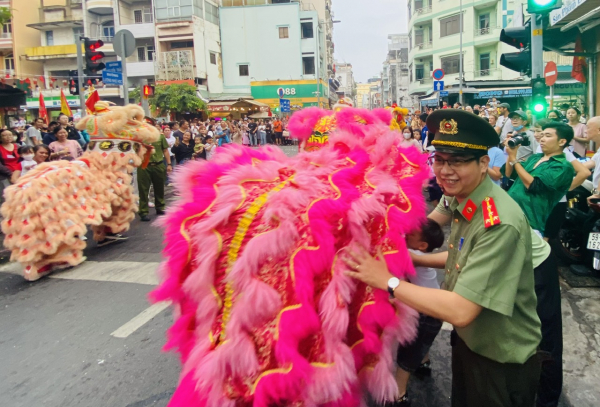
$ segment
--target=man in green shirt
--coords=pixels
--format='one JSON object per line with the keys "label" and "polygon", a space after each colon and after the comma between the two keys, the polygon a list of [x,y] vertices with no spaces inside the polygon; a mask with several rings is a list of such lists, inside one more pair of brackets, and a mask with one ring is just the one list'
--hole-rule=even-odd
{"label": "man in green shirt", "polygon": [[540,322],[536,312],[531,233],[527,220],[517,204],[498,186],[492,182],[487,174],[489,159],[487,155],[488,147],[499,144],[499,138],[493,127],[481,118],[463,110],[448,109],[435,111],[428,117],[427,126],[431,134],[435,134],[434,144],[436,151],[432,165],[438,182],[449,199],[448,208],[452,215],[452,225],[447,252],[419,256],[429,262],[423,266],[444,268],[446,275],[444,285],[445,291],[419,287],[390,275],[384,260],[373,257],[364,249],[350,251],[346,262],[351,270],[346,273],[376,288],[387,290],[394,297],[422,313],[454,324],[452,339],[452,407],[504,406],[509,407],[533,406],[541,368],[536,353],[541,338]]}
{"label": "man in green shirt", "polygon": [[574,134],[573,129],[567,124],[556,122],[548,122],[542,128],[542,137],[540,141],[541,153],[532,155],[523,164],[517,160],[519,145],[514,148],[507,147],[508,156],[506,165],[501,170],[507,177],[516,178],[508,193],[519,205],[525,214],[533,229],[537,231],[543,236],[546,223],[553,208],[568,191],[575,175],[573,167],[566,159],[563,150],[572,141]]}
{"label": "man in green shirt", "polygon": [[[165,213],[165,186],[167,178],[167,173],[172,172],[172,167],[168,150],[169,146],[164,135],[161,133],[160,138],[157,142],[151,144],[153,151],[149,161],[148,166],[144,169],[140,167],[137,170],[137,175],[139,194],[139,214],[142,221],[150,221],[149,212],[149,194],[151,184],[154,188],[155,206],[157,215],[161,215]],[[165,159],[167,164],[166,169],[164,163]]]}

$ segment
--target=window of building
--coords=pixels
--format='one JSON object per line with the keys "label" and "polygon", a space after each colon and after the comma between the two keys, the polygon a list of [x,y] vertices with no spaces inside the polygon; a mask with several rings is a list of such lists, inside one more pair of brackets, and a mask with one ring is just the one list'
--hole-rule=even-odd
{"label": "window of building", "polygon": [[217,61],[216,54],[212,52],[210,54],[210,63],[214,65],[218,64],[217,63]]}
{"label": "window of building", "polygon": [[312,21],[308,22],[302,22],[301,25],[301,31],[302,39],[305,39],[314,38],[313,25]]}
{"label": "window of building", "polygon": [[114,21],[109,21],[102,24],[102,34],[103,40],[107,41],[105,40],[111,41],[115,34]]}
{"label": "window of building", "polygon": [[440,37],[443,37],[459,33],[460,18],[459,14],[453,16],[441,19],[440,20]]}
{"label": "window of building", "polygon": [[415,46],[421,45],[424,44],[424,32],[422,29],[418,29],[416,30],[415,31]]}
{"label": "window of building", "polygon": [[278,27],[279,33],[279,38],[281,39],[285,39],[289,38],[289,27],[285,26],[287,27]]}
{"label": "window of building", "polygon": [[455,74],[459,73],[460,69],[459,68],[460,62],[459,55],[452,55],[454,56],[444,57],[446,58],[441,58],[441,63],[443,71],[444,69],[445,74]]}
{"label": "window of building", "polygon": [[481,14],[479,17],[479,29],[482,30],[489,30],[490,26],[490,13],[484,13],[486,14]]}
{"label": "window of building", "polygon": [[219,14],[218,7],[212,4],[205,1],[205,20],[217,25],[219,24]]}
{"label": "window of building", "polygon": [[4,65],[5,71],[10,72],[14,71],[15,68],[13,55],[12,54],[8,54],[8,55],[4,57]]}
{"label": "window of building", "polygon": [[424,65],[420,64],[417,64],[415,67],[415,79],[418,80],[422,80],[424,77]]}
{"label": "window of building", "polygon": [[249,76],[249,65],[239,65],[239,76]]}
{"label": "window of building", "polygon": [[483,53],[485,54],[480,54],[480,75],[488,75],[490,70],[490,53]]}
{"label": "window of building", "polygon": [[147,46],[146,47],[147,57],[147,61],[154,61],[155,49],[154,45],[149,45]]}
{"label": "window of building", "polygon": [[141,10],[134,10],[134,21],[136,24],[140,24],[143,23],[143,11]]}
{"label": "window of building", "polygon": [[74,39],[75,41],[79,41],[80,38],[84,33],[83,27],[74,27],[73,30]]}
{"label": "window of building", "polygon": [[144,23],[153,23],[154,19],[153,17],[153,13],[151,8],[144,8],[143,11],[143,19]]}
{"label": "window of building", "polygon": [[191,48],[194,46],[193,41],[189,40],[191,41],[176,41],[172,42],[170,48],[172,49]]}
{"label": "window of building", "polygon": [[433,60],[430,61],[429,70],[431,72],[433,72]]}
{"label": "window of building", "polygon": [[12,25],[11,20],[8,20],[2,27],[2,37],[5,38],[11,38],[12,34]]}
{"label": "window of building", "polygon": [[137,50],[138,62],[145,62],[146,60],[146,47],[142,47],[137,47]]}
{"label": "window of building", "polygon": [[45,32],[46,40],[46,44],[47,46],[51,46],[54,45],[53,32],[54,31],[47,31]]}
{"label": "window of building", "polygon": [[413,8],[416,10],[422,9],[423,7],[423,0],[414,0],[415,7]]}
{"label": "window of building", "polygon": [[[196,15],[200,17],[203,17],[202,11],[203,9],[202,5],[204,0],[156,0],[155,3],[156,17],[158,21],[171,20],[175,20],[179,18],[184,18],[189,19],[192,15]],[[146,11],[144,8],[143,14],[149,14],[150,20],[145,22],[152,22],[153,19],[151,10]],[[148,18],[145,15],[144,18]]]}
{"label": "window of building", "polygon": [[306,75],[314,75],[315,73],[315,60],[314,56],[308,56],[306,57],[302,57],[303,65],[303,74]]}

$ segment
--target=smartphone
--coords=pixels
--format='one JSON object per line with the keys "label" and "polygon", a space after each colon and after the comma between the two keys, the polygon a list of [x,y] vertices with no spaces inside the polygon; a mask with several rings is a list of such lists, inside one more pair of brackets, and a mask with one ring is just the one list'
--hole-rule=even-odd
{"label": "smartphone", "polygon": [[596,205],[600,205],[600,198],[593,198],[589,200],[589,202]]}

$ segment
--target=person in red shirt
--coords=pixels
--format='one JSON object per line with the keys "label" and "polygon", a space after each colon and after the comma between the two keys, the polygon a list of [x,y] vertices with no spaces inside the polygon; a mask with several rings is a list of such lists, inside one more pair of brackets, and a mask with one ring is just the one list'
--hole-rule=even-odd
{"label": "person in red shirt", "polygon": [[5,129],[0,134],[0,154],[4,162],[4,165],[11,171],[15,171],[20,170],[19,158],[18,151],[18,146],[14,142],[14,135],[11,130]]}

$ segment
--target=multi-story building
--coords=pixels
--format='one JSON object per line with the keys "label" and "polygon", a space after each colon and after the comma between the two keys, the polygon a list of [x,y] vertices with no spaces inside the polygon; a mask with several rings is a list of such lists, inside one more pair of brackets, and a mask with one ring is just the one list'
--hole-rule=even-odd
{"label": "multi-story building", "polygon": [[[519,0],[476,0],[470,3],[463,3],[462,12],[462,47],[464,102],[476,104],[484,103],[490,98],[495,97],[500,100],[514,99],[513,106],[525,108],[530,92],[530,79],[500,65],[500,58],[503,53],[517,52],[517,50],[499,41],[500,33],[503,28],[522,25],[529,17],[523,17],[524,2]],[[409,95],[421,98],[421,104],[437,105],[440,97],[452,104],[459,99],[460,31],[460,17],[461,9],[457,3],[444,0],[408,0],[409,20]],[[557,63],[559,72],[570,71],[571,58],[545,52],[544,61],[553,61]],[[432,71],[439,68],[444,70],[444,93],[435,93],[433,86]]]}
{"label": "multi-story building", "polygon": [[368,80],[369,87],[369,91],[368,106],[362,106],[371,109],[379,108],[384,106],[383,103],[382,79],[378,77],[373,77]]}
{"label": "multi-story building", "polygon": [[14,0],[0,0],[0,7],[11,10],[11,20],[1,26],[0,39],[0,73],[2,80],[0,87],[0,124],[9,123],[10,118],[25,114],[20,109],[26,102],[26,92],[16,92],[13,86],[17,81],[28,82],[33,89],[43,72],[40,65],[21,57],[25,52],[25,48],[37,45],[39,41],[39,36],[36,31],[27,28],[27,24],[37,21],[37,14],[30,12],[37,7],[37,1],[23,0],[17,4]]}
{"label": "multi-story building", "polygon": [[128,87],[139,85],[145,80],[150,83],[154,82],[155,74],[156,44],[155,45],[154,0],[115,0],[115,6],[113,12],[113,26],[112,28],[107,24],[98,28],[102,31],[97,33],[99,37],[104,37],[108,34],[113,34],[121,30],[129,30],[133,35],[136,42],[136,48],[134,53],[126,59],[127,65]]}
{"label": "multi-story building", "polygon": [[382,78],[383,103],[387,105],[391,105],[395,103],[399,106],[408,107],[412,107],[414,103],[408,92],[409,78],[409,66],[408,62],[409,38],[407,34],[390,34],[388,37],[388,54],[383,65]]}
{"label": "multi-story building", "polygon": [[[115,31],[112,0],[41,0],[37,21],[26,26],[33,34],[37,29],[38,45],[27,48],[23,53],[26,60],[32,63],[37,63],[43,74],[45,85],[33,92],[33,97],[28,99],[27,106],[33,109],[38,109],[38,91],[42,91],[48,101],[47,106],[51,108],[59,106],[58,99],[61,87],[68,95],[70,71],[77,71],[77,52],[76,43],[81,35],[91,38],[100,39],[104,42],[104,46],[100,49],[106,56],[103,61],[117,60],[112,43]],[[98,87],[100,98],[122,104],[119,88],[109,87]],[[79,97],[68,97],[70,106],[80,108]]]}
{"label": "multi-story building", "polygon": [[352,100],[356,93],[356,84],[354,80],[353,73],[352,65],[349,63],[336,63],[336,71],[337,79],[340,85],[337,91],[338,97],[350,97]]}
{"label": "multi-story building", "polygon": [[370,92],[371,85],[368,83],[356,83],[356,89],[355,106],[359,108],[369,108]]}
{"label": "multi-story building", "polygon": [[327,72],[324,33],[321,29],[318,13],[314,10],[305,10],[305,6],[298,2],[252,1],[261,5],[237,5],[244,0],[224,1],[221,10],[221,44],[223,52],[223,66],[224,94],[233,99],[237,97],[252,97],[274,109],[278,107],[280,97],[291,100],[292,109],[318,105],[324,107],[329,105],[329,86]]}
{"label": "multi-story building", "polygon": [[[202,96],[208,98],[212,95],[220,95],[223,91],[223,66],[221,52],[219,1],[197,0],[161,0],[154,3],[156,30],[156,64],[155,74],[157,83],[183,83],[196,84]],[[238,40],[243,41],[243,34]]]}

